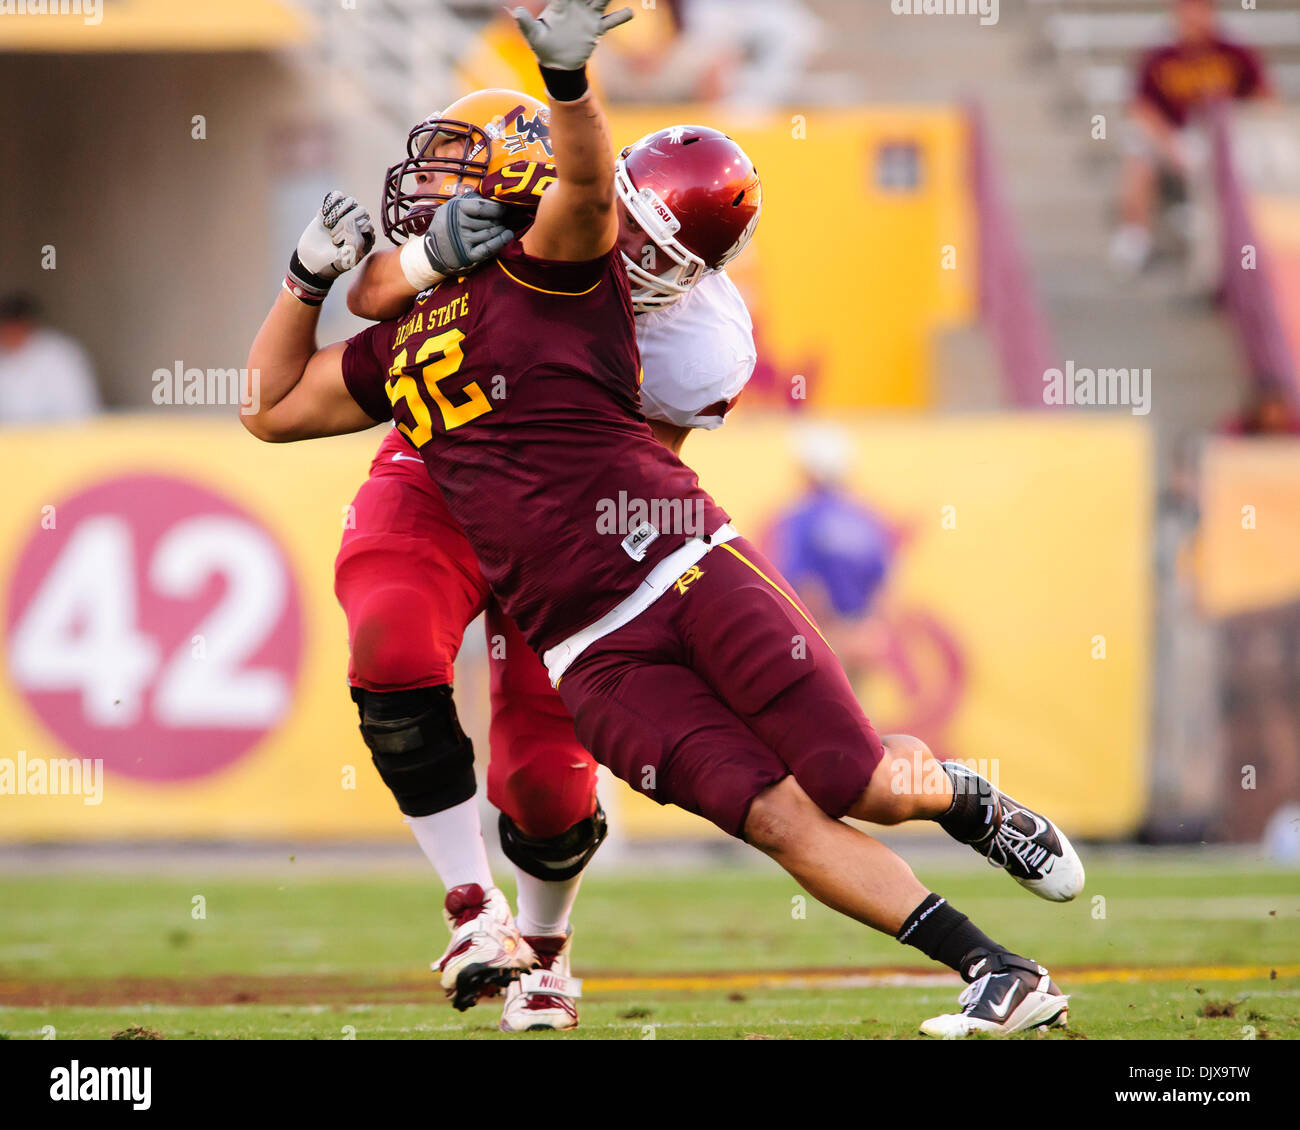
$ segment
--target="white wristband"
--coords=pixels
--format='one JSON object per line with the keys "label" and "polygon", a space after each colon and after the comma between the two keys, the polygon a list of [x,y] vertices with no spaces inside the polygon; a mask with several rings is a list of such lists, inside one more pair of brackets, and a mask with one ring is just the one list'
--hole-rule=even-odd
{"label": "white wristband", "polygon": [[414,237],[403,244],[399,254],[399,258],[403,273],[409,284],[416,289],[417,293],[432,287],[446,277],[431,266],[425,253],[423,237]]}

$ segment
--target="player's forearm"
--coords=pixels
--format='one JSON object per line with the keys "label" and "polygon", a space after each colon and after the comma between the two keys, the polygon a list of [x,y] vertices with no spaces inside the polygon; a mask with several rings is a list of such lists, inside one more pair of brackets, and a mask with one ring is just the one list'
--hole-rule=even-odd
{"label": "player's forearm", "polygon": [[540,258],[568,261],[581,261],[598,258],[608,252],[617,239],[618,223],[615,207],[614,158],[605,113],[589,91],[575,102],[561,102],[551,99],[551,135],[557,178],[539,207],[537,221],[523,239],[525,251]]}
{"label": "player's forearm", "polygon": [[381,321],[399,316],[409,308],[417,291],[404,273],[398,248],[371,253],[354,272],[354,280],[347,294],[347,307],[354,315],[373,321]]}
{"label": "player's forearm", "polygon": [[550,137],[557,178],[540,203],[536,221],[522,240],[526,252],[537,257],[573,261],[595,259],[610,251],[617,237],[613,152],[605,114],[587,85],[586,65],[600,37],[633,17],[630,8],[604,14],[610,0],[568,0],[563,4],[549,4],[536,20],[523,9],[515,9],[515,18],[538,61],[550,104]]}
{"label": "player's forearm", "polygon": [[570,103],[551,102],[552,134],[556,157],[558,185],[564,193],[567,206],[575,219],[574,228],[590,232],[590,255],[595,257],[609,250],[617,238],[617,222],[615,210],[615,166],[613,149],[606,115],[592,92],[588,91],[579,101]]}
{"label": "player's forearm", "polygon": [[260,439],[269,440],[273,438],[275,415],[273,410],[298,385],[310,360],[317,350],[317,329],[320,307],[305,304],[282,289],[253,341],[248,358],[248,368],[257,381],[257,412],[241,409],[240,418],[246,428]]}
{"label": "player's forearm", "polygon": [[304,231],[293,256],[282,289],[257,334],[250,349],[248,367],[255,375],[254,402],[241,407],[240,419],[249,432],[265,442],[283,442],[345,433],[373,426],[375,422],[353,399],[343,374],[344,342],[318,350],[316,338],[320,307],[336,279],[362,261],[373,245],[374,237],[368,214],[354,199],[336,191],[326,195],[319,211]]}
{"label": "player's forearm", "polygon": [[557,182],[569,186],[576,204],[583,198],[590,203],[612,206],[614,197],[614,156],[608,123],[604,109],[589,89],[582,97],[575,101],[567,102],[548,99],[551,117],[550,133],[557,172]]}

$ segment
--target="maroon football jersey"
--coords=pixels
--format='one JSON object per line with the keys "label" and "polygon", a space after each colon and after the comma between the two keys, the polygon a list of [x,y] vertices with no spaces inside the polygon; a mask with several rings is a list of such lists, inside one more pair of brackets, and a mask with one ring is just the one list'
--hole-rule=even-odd
{"label": "maroon football jersey", "polygon": [[1159,48],[1149,53],[1139,64],[1137,83],[1138,95],[1154,106],[1172,128],[1183,128],[1193,114],[1218,98],[1251,98],[1263,93],[1266,86],[1261,63],[1257,55],[1249,49],[1216,38],[1204,44],[1192,45],[1176,44]]}
{"label": "maroon football jersey", "polygon": [[699,486],[696,475],[653,437],[639,407],[639,357],[626,275],[618,251],[585,263],[550,262],[528,257],[517,239],[493,262],[420,294],[407,315],[368,328],[350,340],[343,358],[343,375],[352,397],[376,421],[393,419],[420,453],[500,602],[539,654],[598,619],[634,590],[652,566],[690,537],[712,534],[728,517]]}

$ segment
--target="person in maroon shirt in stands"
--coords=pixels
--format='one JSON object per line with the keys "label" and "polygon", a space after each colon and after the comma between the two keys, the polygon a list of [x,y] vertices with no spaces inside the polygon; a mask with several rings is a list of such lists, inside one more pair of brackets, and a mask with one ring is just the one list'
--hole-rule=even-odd
{"label": "person in maroon shirt in stands", "polygon": [[1138,65],[1135,95],[1130,108],[1130,127],[1121,193],[1122,222],[1111,245],[1112,260],[1120,267],[1134,272],[1145,267],[1151,252],[1151,221],[1161,173],[1183,178],[1194,162],[1185,129],[1211,103],[1221,99],[1256,99],[1270,96],[1270,88],[1260,59],[1252,50],[1224,39],[1218,30],[1214,0],[1172,0],[1178,39],[1172,44],[1156,48],[1145,55]]}

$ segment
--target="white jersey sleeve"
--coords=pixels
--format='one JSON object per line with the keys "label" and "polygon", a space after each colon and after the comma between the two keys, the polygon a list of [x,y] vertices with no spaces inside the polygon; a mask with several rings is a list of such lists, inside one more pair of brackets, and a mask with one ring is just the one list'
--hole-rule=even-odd
{"label": "white jersey sleeve", "polygon": [[757,361],[752,322],[743,298],[724,271],[705,276],[675,304],[636,318],[643,373],[641,395],[643,413],[649,418],[684,427],[711,429],[721,426],[727,409],[749,381]]}

